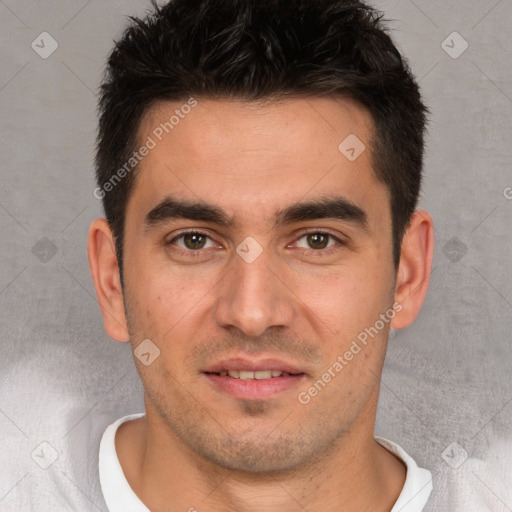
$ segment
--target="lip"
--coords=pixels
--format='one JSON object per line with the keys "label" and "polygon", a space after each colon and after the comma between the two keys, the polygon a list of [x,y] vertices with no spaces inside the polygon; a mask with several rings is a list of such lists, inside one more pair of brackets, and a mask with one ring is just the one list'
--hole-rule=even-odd
{"label": "lip", "polygon": [[232,357],[230,358],[224,359],[213,364],[203,371],[203,373],[218,373],[222,371],[239,370],[252,371],[273,370],[291,374],[301,374],[306,373],[296,364],[275,358],[263,357],[258,358],[238,357]]}
{"label": "lip", "polygon": [[215,374],[206,373],[205,376],[214,387],[217,390],[227,394],[234,398],[245,400],[262,401],[272,398],[279,394],[298,387],[305,377],[305,374],[291,375],[287,375],[261,380],[246,380],[234,378],[227,376],[222,376]]}
{"label": "lip", "polygon": [[[269,399],[299,386],[306,377],[306,373],[297,364],[270,357],[251,358],[245,357],[231,357],[217,362],[211,365],[202,373],[216,390],[238,399],[246,400],[261,401]],[[232,370],[258,371],[267,370],[275,370],[288,374],[266,379],[251,379],[247,380],[218,375],[218,372]]]}

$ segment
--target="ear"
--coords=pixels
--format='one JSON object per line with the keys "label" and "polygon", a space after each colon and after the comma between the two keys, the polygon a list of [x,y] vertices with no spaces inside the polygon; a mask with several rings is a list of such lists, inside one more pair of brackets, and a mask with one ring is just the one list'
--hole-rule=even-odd
{"label": "ear", "polygon": [[129,337],[123,299],[123,293],[121,285],[120,276],[113,235],[109,223],[104,219],[100,218],[93,221],[89,229],[88,244],[88,258],[92,276],[98,300],[103,316],[105,329],[109,336],[118,341],[123,342],[129,341]]}
{"label": "ear", "polygon": [[397,313],[391,323],[391,328],[398,329],[406,327],[412,323],[418,314],[421,308],[428,289],[434,250],[434,241],[433,220],[426,211],[417,211],[412,216],[401,245],[401,255],[395,287],[395,303],[401,306],[396,308]]}

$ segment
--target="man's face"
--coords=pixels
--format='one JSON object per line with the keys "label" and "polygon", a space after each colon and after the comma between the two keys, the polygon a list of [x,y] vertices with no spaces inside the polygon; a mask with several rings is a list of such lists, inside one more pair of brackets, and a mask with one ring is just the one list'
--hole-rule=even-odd
{"label": "man's face", "polygon": [[[154,133],[182,104],[162,103],[151,109],[138,130],[141,144],[150,136],[156,144],[140,165],[126,215],[124,257],[125,303],[133,347],[148,338],[160,349],[160,356],[148,367],[135,359],[145,389],[148,422],[158,429],[180,440],[187,449],[227,468],[260,471],[291,469],[314,460],[346,432],[363,432],[371,439],[380,377],[389,329],[387,321],[349,360],[344,356],[360,333],[376,323],[393,305],[395,272],[392,262],[392,228],[388,189],[375,177],[370,160],[371,117],[364,109],[347,100],[312,98],[262,104],[198,99],[198,104],[159,141]],[[224,214],[216,217],[203,210],[178,209],[162,203],[167,200],[207,204]],[[340,151],[339,145],[352,133],[367,147],[354,161],[354,137]],[[325,207],[288,211],[304,203]],[[325,203],[333,200],[341,201],[327,211]],[[320,379],[316,392],[307,392]]]}

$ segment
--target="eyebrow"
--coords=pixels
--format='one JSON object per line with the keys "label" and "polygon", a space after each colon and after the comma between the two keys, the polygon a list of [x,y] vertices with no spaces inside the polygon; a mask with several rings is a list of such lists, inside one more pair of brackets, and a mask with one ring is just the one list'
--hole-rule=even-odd
{"label": "eyebrow", "polygon": [[[276,212],[274,216],[274,226],[280,226],[302,221],[324,219],[333,219],[348,222],[368,232],[368,215],[362,208],[342,196],[328,196],[309,201],[294,203],[287,207]],[[237,222],[218,206],[205,202],[184,200],[169,196],[164,199],[145,216],[145,224],[148,229],[172,220],[183,219],[212,223],[228,228],[235,226]]]}

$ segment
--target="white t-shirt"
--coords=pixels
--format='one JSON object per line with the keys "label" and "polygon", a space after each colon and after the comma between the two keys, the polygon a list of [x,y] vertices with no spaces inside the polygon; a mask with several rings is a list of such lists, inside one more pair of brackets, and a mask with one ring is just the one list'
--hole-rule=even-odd
{"label": "white t-shirt", "polygon": [[[115,449],[115,435],[118,428],[122,423],[144,416],[144,413],[125,416],[108,426],[101,439],[99,455],[99,474],[102,492],[109,512],[151,512],[138,498],[126,480]],[[375,436],[375,440],[403,461],[407,468],[406,479],[403,489],[391,512],[422,512],[433,489],[431,472],[423,468],[419,468],[414,460],[398,445],[384,438]]]}

